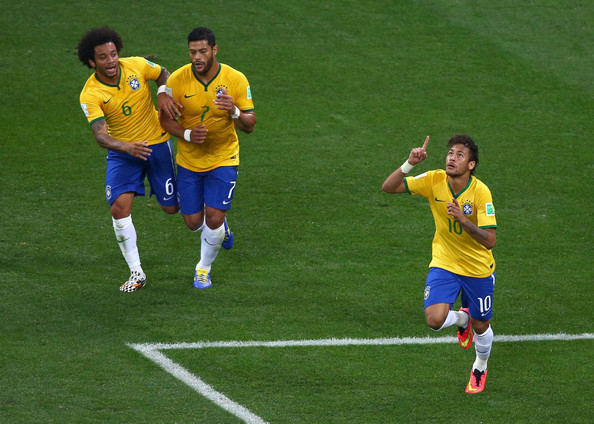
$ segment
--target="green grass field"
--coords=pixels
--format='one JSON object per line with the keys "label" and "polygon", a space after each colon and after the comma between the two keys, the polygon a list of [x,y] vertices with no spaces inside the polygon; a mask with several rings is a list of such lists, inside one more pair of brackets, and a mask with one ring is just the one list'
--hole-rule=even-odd
{"label": "green grass field", "polygon": [[[430,134],[429,158],[413,172],[443,167],[447,141],[455,132],[471,134],[482,150],[476,176],[490,186],[497,211],[497,281],[492,325],[496,335],[590,334],[581,340],[495,342],[493,348],[486,391],[473,397],[463,392],[475,354],[452,343],[438,344],[200,348],[161,350],[170,359],[267,423],[592,423],[594,416],[592,393],[594,274],[592,173],[594,169],[593,74],[594,4],[585,0],[558,0],[477,2],[448,0],[292,2],[175,1],[165,4],[109,1],[94,3],[33,1],[2,6],[0,47],[1,176],[0,286],[0,423],[236,423],[243,422],[132,348],[129,344],[451,337],[453,328],[435,334],[425,325],[422,299],[434,228],[428,205],[423,198],[387,195],[380,190],[384,179]],[[217,36],[219,60],[244,72],[250,82],[259,121],[253,134],[240,136],[241,156],[240,179],[229,221],[237,239],[234,249],[220,253],[212,269],[213,288],[199,292],[190,284],[199,254],[199,238],[184,227],[181,217],[163,214],[153,198],[136,198],[132,213],[148,284],[133,295],[118,292],[129,273],[116,243],[103,191],[106,152],[97,146],[77,99],[90,70],[78,63],[75,49],[79,39],[90,27],[108,24],[117,30],[125,41],[121,56],[151,56],[172,71],[188,62],[186,36],[195,26],[209,26]]]}

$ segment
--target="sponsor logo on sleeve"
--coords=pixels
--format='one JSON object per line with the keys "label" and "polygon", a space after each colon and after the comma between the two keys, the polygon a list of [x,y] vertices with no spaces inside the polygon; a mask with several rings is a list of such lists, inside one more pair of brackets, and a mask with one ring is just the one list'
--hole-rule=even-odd
{"label": "sponsor logo on sleeve", "polygon": [[493,204],[494,203],[486,203],[486,216],[495,216],[495,210]]}
{"label": "sponsor logo on sleeve", "polygon": [[250,86],[248,86],[247,89],[247,99],[252,99],[251,90]]}
{"label": "sponsor logo on sleeve", "polygon": [[86,117],[90,116],[89,115],[88,109],[86,104],[81,104],[81,107]]}

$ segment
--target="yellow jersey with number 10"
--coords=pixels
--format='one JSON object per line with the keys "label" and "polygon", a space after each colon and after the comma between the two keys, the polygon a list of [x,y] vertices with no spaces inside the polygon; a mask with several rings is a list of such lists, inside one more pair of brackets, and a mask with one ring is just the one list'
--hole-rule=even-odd
{"label": "yellow jersey with number 10", "polygon": [[95,73],[89,77],[80,95],[80,101],[81,107],[90,124],[104,117],[109,135],[123,142],[147,141],[149,145],[159,144],[169,139],[169,135],[161,128],[158,118],[158,113],[154,105],[149,85],[149,80],[157,80],[162,72],[162,67],[142,57],[119,58],[120,77],[116,85],[107,84],[98,80]]}
{"label": "yellow jersey with number 10", "polygon": [[221,166],[235,166],[239,164],[239,143],[233,120],[227,111],[218,109],[213,102],[220,90],[224,88],[228,94],[232,96],[234,104],[243,112],[253,111],[254,107],[249,84],[247,78],[240,72],[224,64],[219,64],[219,72],[206,84],[197,78],[194,72],[192,64],[187,64],[171,74],[167,82],[167,87],[171,89],[172,97],[182,104],[180,123],[185,129],[192,129],[203,124],[208,131],[205,142],[201,144],[190,143],[182,139],[178,139],[177,148],[178,152],[176,158],[178,165],[195,172],[205,172]]}
{"label": "yellow jersey with number 10", "polygon": [[435,223],[435,233],[432,245],[432,260],[429,266],[442,268],[460,275],[481,278],[491,275],[495,270],[495,262],[491,250],[486,248],[469,235],[455,219],[447,213],[447,203],[456,198],[466,218],[481,228],[496,228],[497,226],[491,193],[487,186],[475,177],[471,176],[468,184],[456,197],[449,185],[446,174],[444,170],[435,170],[413,177],[406,177],[404,181],[408,193],[424,196],[428,199]]}

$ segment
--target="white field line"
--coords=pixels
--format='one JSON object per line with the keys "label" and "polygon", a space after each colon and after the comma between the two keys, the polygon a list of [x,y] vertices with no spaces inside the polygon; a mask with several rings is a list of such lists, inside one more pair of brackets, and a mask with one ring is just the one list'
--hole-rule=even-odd
{"label": "white field line", "polygon": [[[426,337],[422,338],[406,337],[405,338],[347,339],[327,339],[272,341],[225,341],[182,343],[150,343],[138,344],[128,343],[128,345],[154,362],[166,371],[223,409],[250,424],[267,424],[267,422],[244,407],[230,399],[222,393],[217,391],[198,377],[173,361],[161,352],[161,350],[182,349],[227,348],[266,347],[300,347],[323,346],[353,346],[372,345],[376,346],[440,344],[457,343],[457,337]],[[557,334],[508,335],[496,335],[493,342],[565,341],[588,339],[594,339],[594,333],[572,334],[559,333]]]}

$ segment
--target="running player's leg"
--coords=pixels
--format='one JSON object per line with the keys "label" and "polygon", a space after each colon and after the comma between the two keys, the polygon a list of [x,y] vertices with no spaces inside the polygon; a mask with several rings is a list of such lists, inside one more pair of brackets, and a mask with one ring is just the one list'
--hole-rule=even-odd
{"label": "running player's leg", "polygon": [[456,300],[460,291],[460,283],[456,274],[450,272],[440,268],[431,268],[427,276],[424,295],[425,314],[427,323],[429,327],[436,331],[446,328],[453,325],[467,325],[463,323],[468,321],[468,316],[462,312],[458,311],[452,311],[451,307]]}
{"label": "running player's leg", "polygon": [[[207,228],[205,224],[204,203],[204,184],[207,173],[201,173],[195,172],[178,165],[177,174],[177,186],[179,195],[180,209],[187,227],[194,232],[200,233],[201,243],[201,251],[200,258],[202,258],[204,249],[203,232]],[[203,289],[211,286],[209,270],[199,268],[200,262],[195,266],[194,280],[193,284],[195,288]]]}
{"label": "running player's leg", "polygon": [[226,215],[226,211],[230,209],[236,183],[237,173],[237,167],[220,167],[207,172],[204,181],[205,224],[201,236],[201,255],[200,260],[196,267],[195,280],[194,286],[198,288],[203,288],[211,286],[210,276],[210,272],[212,264],[216,258],[224,241],[226,232],[225,223]]}
{"label": "running player's leg", "polygon": [[146,276],[143,271],[137,246],[137,236],[131,215],[132,202],[135,195],[144,195],[144,174],[143,165],[140,160],[110,151],[107,159],[106,182],[106,198],[109,203],[112,216],[113,226],[117,242],[130,270],[130,278],[120,286],[120,290],[128,292],[134,291],[144,286],[146,282]]}
{"label": "running player's leg", "polygon": [[469,301],[469,310],[475,335],[474,340],[476,357],[472,367],[470,381],[466,388],[466,392],[471,393],[478,393],[483,391],[485,386],[487,371],[487,364],[491,352],[494,335],[490,322],[492,316],[493,298],[495,279],[496,276],[494,272],[491,276],[484,278],[476,278],[464,277],[463,285]]}

